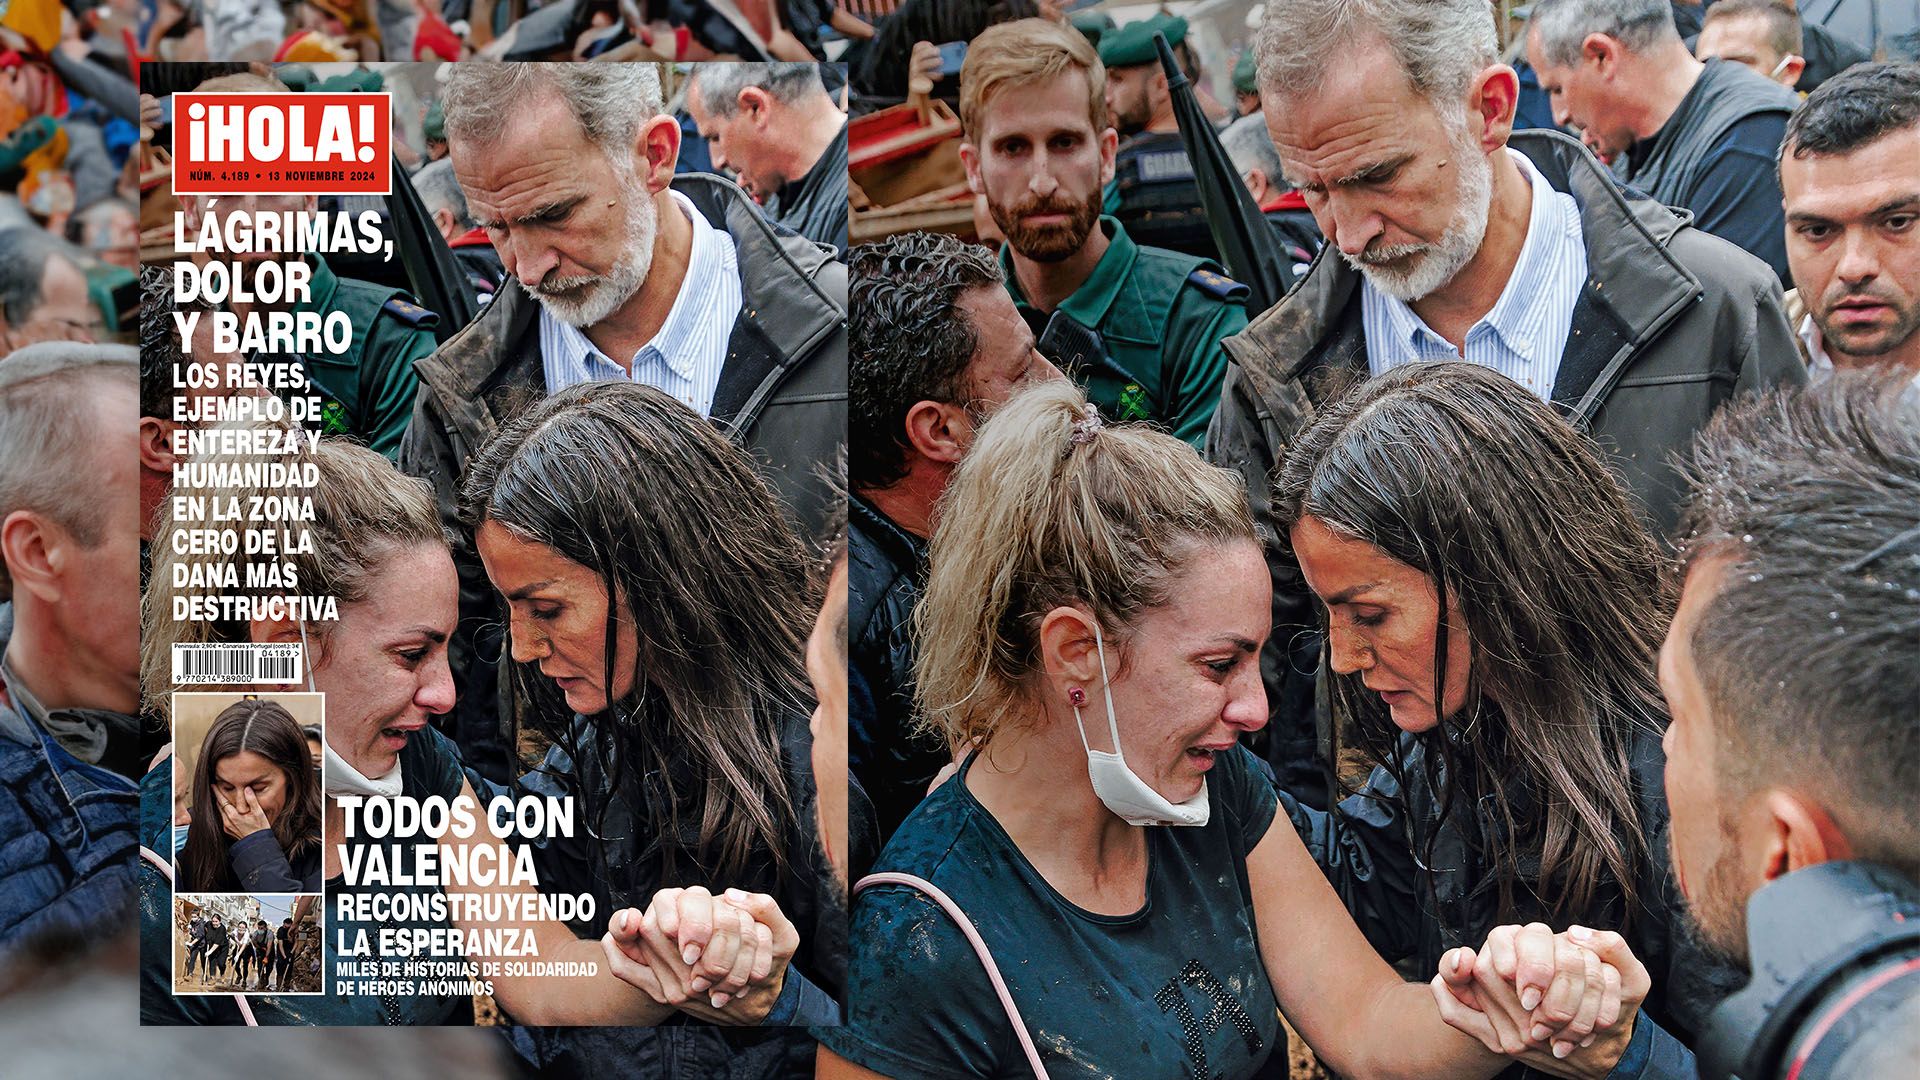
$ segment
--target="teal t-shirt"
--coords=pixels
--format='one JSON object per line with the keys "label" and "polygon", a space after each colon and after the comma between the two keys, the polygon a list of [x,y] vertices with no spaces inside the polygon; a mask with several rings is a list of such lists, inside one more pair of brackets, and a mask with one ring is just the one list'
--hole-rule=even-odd
{"label": "teal t-shirt", "polygon": [[[1147,903],[1127,916],[1098,915],[1073,905],[1047,883],[965,785],[966,769],[927,798],[897,831],[874,869],[915,874],[943,889],[970,917],[988,946],[1052,1078],[1125,1076],[1131,1080],[1225,1080],[1252,1076],[1278,1043],[1277,1003],[1259,951],[1246,860],[1275,818],[1277,799],[1243,747],[1219,758],[1208,777],[1212,814],[1205,827],[1148,827]],[[852,909],[849,1006],[844,1027],[814,1029],[814,1036],[841,1057],[888,1076],[921,1078],[1031,1077],[1012,1027],[974,952],[940,906],[908,886],[880,885],[861,892]]]}

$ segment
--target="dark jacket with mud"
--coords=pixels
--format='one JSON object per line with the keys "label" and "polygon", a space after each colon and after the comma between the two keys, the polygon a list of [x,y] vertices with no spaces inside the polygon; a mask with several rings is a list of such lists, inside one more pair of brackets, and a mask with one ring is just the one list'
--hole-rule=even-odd
{"label": "dark jacket with mud", "polygon": [[[726,230],[736,247],[743,303],[730,335],[709,418],[755,458],[805,536],[820,532],[833,499],[822,467],[835,461],[846,431],[846,268],[830,250],[768,222],[738,187],[717,177],[688,173],[672,182],[716,228]],[[416,365],[421,381],[413,418],[400,448],[399,467],[432,483],[444,523],[458,535],[457,490],[468,463],[490,436],[547,395],[539,341],[539,305],[517,281],[509,280],[474,322]],[[449,649],[460,693],[453,734],[473,764],[496,781],[510,780],[506,737],[497,727],[513,715],[492,665],[477,659],[504,653],[497,601],[475,556],[463,551],[457,559],[461,583],[461,627]]]}
{"label": "dark jacket with mud", "polygon": [[[1721,404],[1738,394],[1806,381],[1806,373],[1784,315],[1779,282],[1761,260],[1692,227],[1687,216],[1619,186],[1585,148],[1559,133],[1529,130],[1510,138],[1557,190],[1572,194],[1580,214],[1589,273],[1575,306],[1551,402],[1572,424],[1595,440],[1656,533],[1665,536],[1676,524],[1684,485],[1671,463]],[[1267,753],[1284,785],[1318,767],[1287,756],[1290,747],[1326,743],[1327,708],[1314,702],[1322,635],[1311,596],[1281,541],[1271,507],[1271,473],[1322,406],[1370,373],[1361,314],[1360,274],[1328,247],[1284,299],[1224,343],[1231,360],[1207,443],[1207,458],[1242,474],[1274,584],[1273,630],[1261,660],[1273,717]]]}
{"label": "dark jacket with mud", "polygon": [[[1554,913],[1534,888],[1542,862],[1539,831],[1545,820],[1541,793],[1510,782],[1505,790],[1517,834],[1506,834],[1503,817],[1489,802],[1444,804],[1449,779],[1428,741],[1441,735],[1401,736],[1402,763],[1395,769],[1376,767],[1364,786],[1328,814],[1302,806],[1283,791],[1280,804],[1372,945],[1388,960],[1410,966],[1413,974],[1430,979],[1446,950],[1465,945],[1478,949],[1494,926],[1540,921],[1560,932],[1572,924],[1620,930],[1653,979],[1642,1011],[1656,1023],[1635,1035],[1655,1063],[1676,1063],[1688,1058],[1674,1042],[1692,1043],[1715,1005],[1746,981],[1746,974],[1712,957],[1692,935],[1670,866],[1670,819],[1664,792],[1664,755],[1658,734],[1641,731],[1629,746],[1629,772],[1646,856],[1639,866],[1631,911],[1617,880],[1601,881],[1586,911]],[[1503,913],[1491,855],[1494,840],[1513,841],[1519,880],[1512,885],[1512,909]],[[1671,1068],[1628,1070],[1634,1077],[1666,1076]],[[1515,1067],[1514,1075],[1536,1075]]]}
{"label": "dark jacket with mud", "polygon": [[927,792],[929,783],[951,757],[937,737],[913,733],[913,678],[915,655],[911,635],[911,616],[925,585],[927,541],[907,532],[857,493],[848,499],[848,614],[849,660],[848,765],[875,803],[882,846]]}

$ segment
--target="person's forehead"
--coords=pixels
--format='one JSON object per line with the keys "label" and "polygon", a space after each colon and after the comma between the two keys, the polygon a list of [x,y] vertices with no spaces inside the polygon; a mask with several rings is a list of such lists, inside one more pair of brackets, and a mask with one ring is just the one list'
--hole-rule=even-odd
{"label": "person's forehead", "polygon": [[1093,133],[1090,99],[1085,75],[1076,68],[1047,79],[1018,83],[1002,83],[983,101],[980,113],[981,145],[1015,136],[1035,137],[1066,131],[1077,131],[1090,137]]}
{"label": "person's forehead", "polygon": [[[494,138],[481,142],[457,139],[450,142],[450,157],[456,178],[471,200],[476,190],[484,192],[540,177],[549,179],[578,174],[581,161],[589,161],[588,152],[598,152],[575,116],[558,95],[546,94],[535,98],[514,112]],[[556,162],[569,162],[569,168],[555,170]]]}
{"label": "person's forehead", "polygon": [[1920,194],[1920,171],[1914,164],[1920,161],[1920,122],[1893,132],[1849,152],[1834,154],[1784,155],[1779,166],[1783,197],[1789,213],[1805,213],[1840,220],[1869,213],[1899,198]]}

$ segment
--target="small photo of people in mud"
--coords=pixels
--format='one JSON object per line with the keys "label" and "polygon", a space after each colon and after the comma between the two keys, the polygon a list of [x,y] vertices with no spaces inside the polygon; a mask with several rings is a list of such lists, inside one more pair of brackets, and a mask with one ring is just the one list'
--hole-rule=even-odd
{"label": "small photo of people in mud", "polygon": [[323,697],[316,693],[252,694],[183,692],[174,695],[173,853],[176,893],[319,893],[323,876],[322,814],[320,768],[323,739]]}
{"label": "small photo of people in mud", "polygon": [[321,954],[320,895],[192,894],[176,894],[173,906],[173,993],[178,994],[249,993],[321,994],[320,962]]}

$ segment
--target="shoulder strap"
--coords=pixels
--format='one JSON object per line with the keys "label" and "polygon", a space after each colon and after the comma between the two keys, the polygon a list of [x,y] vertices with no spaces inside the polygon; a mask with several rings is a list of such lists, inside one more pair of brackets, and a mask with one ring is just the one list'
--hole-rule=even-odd
{"label": "shoulder strap", "polygon": [[1012,1025],[1013,1030],[1036,1078],[1049,1080],[1030,1034],[988,948],[970,919],[952,899],[935,885],[919,877],[897,872],[882,872],[868,875],[855,884],[852,891],[855,895],[872,885],[893,884],[908,886],[922,893],[939,905],[953,921],[975,952]]}
{"label": "shoulder strap", "polygon": [[[142,858],[160,870],[171,886],[174,878],[171,864],[145,845],[139,845],[139,852]],[[257,1021],[244,994],[236,992],[232,995],[239,1010],[248,1026],[259,1026]],[[170,889],[169,898],[172,894]]]}

